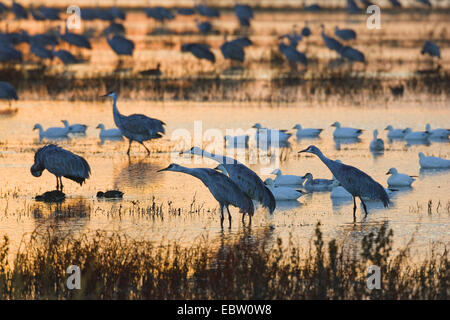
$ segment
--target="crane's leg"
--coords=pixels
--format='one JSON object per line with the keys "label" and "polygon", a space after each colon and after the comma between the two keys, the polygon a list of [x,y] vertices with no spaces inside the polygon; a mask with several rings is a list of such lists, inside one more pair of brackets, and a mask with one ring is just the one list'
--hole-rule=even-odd
{"label": "crane's leg", "polygon": [[223,219],[224,221],[223,207],[224,206],[220,205],[221,220],[221,226],[223,229]]}
{"label": "crane's leg", "polygon": [[357,209],[356,202],[356,197],[353,197],[354,203],[353,212],[353,216],[355,222],[356,220],[356,207]]}
{"label": "crane's leg", "polygon": [[56,176],[57,183],[56,190],[59,191],[59,178]]}
{"label": "crane's leg", "polygon": [[129,147],[127,153],[128,157],[130,154],[131,144],[133,140],[130,139],[129,142]]}
{"label": "crane's leg", "polygon": [[231,228],[231,218],[232,220],[231,216],[228,206],[226,206],[226,207],[228,214],[229,224],[229,228]]}
{"label": "crane's leg", "polygon": [[367,216],[368,213],[366,205],[361,197],[359,197],[361,201],[365,212],[365,216]]}
{"label": "crane's leg", "polygon": [[144,146],[144,148],[147,150],[147,154],[150,155],[150,151],[143,142],[140,142],[140,144]]}
{"label": "crane's leg", "polygon": [[62,193],[63,190],[62,177],[59,177],[60,183],[60,190]]}

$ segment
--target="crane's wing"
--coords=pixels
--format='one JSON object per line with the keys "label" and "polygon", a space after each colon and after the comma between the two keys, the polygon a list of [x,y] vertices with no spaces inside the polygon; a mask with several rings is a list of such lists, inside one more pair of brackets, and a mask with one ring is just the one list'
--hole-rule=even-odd
{"label": "crane's wing", "polygon": [[204,171],[210,176],[212,183],[207,184],[207,186],[216,199],[219,201],[221,200],[234,206],[239,208],[241,213],[248,213],[253,216],[254,210],[254,206],[252,201],[249,196],[240,189],[238,185],[234,182],[227,176],[212,169],[208,169]]}
{"label": "crane's wing", "polygon": [[254,199],[261,203],[265,207],[269,209],[270,213],[274,211],[276,206],[275,199],[271,191],[267,188],[263,182],[256,173],[242,164],[224,164],[230,176],[230,179],[245,193],[252,199]]}
{"label": "crane's wing", "polygon": [[166,132],[163,126],[165,123],[157,119],[151,118],[141,114],[132,114],[134,115],[127,116],[125,120],[126,124],[126,129],[136,134],[149,134],[153,136],[160,136]]}
{"label": "crane's wing", "polygon": [[58,176],[63,176],[76,182],[82,184],[90,175],[91,170],[89,165],[85,159],[69,151],[56,146],[52,146],[51,148],[47,148],[41,156],[45,167],[48,171]]}
{"label": "crane's wing", "polygon": [[339,177],[335,176],[344,187],[348,191],[352,194],[357,194],[363,197],[366,197],[375,200],[381,200],[386,208],[389,204],[389,198],[384,188],[370,176],[357,168],[343,164],[340,167]]}

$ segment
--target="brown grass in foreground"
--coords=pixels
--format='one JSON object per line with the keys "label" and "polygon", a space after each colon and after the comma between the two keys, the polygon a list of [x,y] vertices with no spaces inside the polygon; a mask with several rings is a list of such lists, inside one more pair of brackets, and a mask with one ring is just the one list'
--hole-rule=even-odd
{"label": "brown grass in foreground", "polygon": [[[133,240],[116,233],[112,234],[97,232],[91,238],[85,235],[61,237],[50,228],[43,233],[34,232],[30,240],[23,243],[12,264],[8,260],[9,240],[5,237],[0,244],[0,299],[449,299],[448,279],[449,264],[446,247],[439,255],[432,249],[430,256],[412,264],[409,245],[392,256],[392,233],[384,224],[380,229],[365,236],[362,241],[360,257],[347,258],[342,246],[334,240],[324,244],[319,223],[316,228],[311,247],[306,251],[292,244],[284,245],[280,239],[269,241],[268,232],[257,238],[245,236],[214,249],[208,241],[200,241],[185,249],[176,243],[166,246],[160,246],[148,241]],[[67,290],[66,285],[67,278],[66,269],[70,265],[78,265],[81,270],[81,290]],[[366,285],[367,277],[367,267],[373,264],[381,268],[381,290],[369,290]]]}

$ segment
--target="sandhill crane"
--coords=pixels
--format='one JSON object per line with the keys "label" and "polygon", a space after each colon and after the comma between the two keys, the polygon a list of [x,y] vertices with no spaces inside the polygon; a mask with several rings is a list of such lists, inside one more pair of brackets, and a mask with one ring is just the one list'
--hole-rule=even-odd
{"label": "sandhill crane", "polygon": [[30,45],[30,51],[37,57],[43,59],[48,59],[52,60],[54,56],[52,50],[48,49],[44,46],[37,43],[32,42]]}
{"label": "sandhill crane", "polygon": [[368,8],[367,7],[374,5],[371,1],[367,0],[360,0],[364,6],[364,7]]}
{"label": "sandhill crane", "polygon": [[351,14],[358,13],[361,11],[357,5],[354,0],[347,0],[347,7],[346,5],[347,12]]}
{"label": "sandhill crane", "polygon": [[216,17],[220,17],[220,12],[217,10],[213,8],[209,7],[204,4],[198,4],[200,5],[195,5],[195,7],[194,7],[200,15],[207,17],[213,18]]}
{"label": "sandhill crane", "polygon": [[206,21],[200,21],[197,19],[195,19],[195,22],[198,29],[200,33],[206,34],[212,30],[212,24],[210,22]]}
{"label": "sandhill crane", "polygon": [[338,52],[342,57],[347,59],[351,61],[353,61],[365,63],[365,58],[364,54],[360,51],[356,49],[349,46],[343,46]]}
{"label": "sandhill crane", "polygon": [[312,5],[305,6],[304,9],[306,11],[313,12],[317,12],[322,10],[322,7],[320,5],[316,4],[310,4]]}
{"label": "sandhill crane", "polygon": [[18,20],[22,19],[26,19],[28,18],[28,14],[24,7],[20,4],[13,0],[12,5],[12,11],[14,14],[16,19]]}
{"label": "sandhill crane", "polygon": [[225,33],[225,40],[224,44],[221,45],[220,49],[225,59],[235,60],[237,61],[244,62],[245,57],[245,53],[243,47],[239,41],[233,41],[235,40],[227,41],[227,33]]}
{"label": "sandhill crane", "polygon": [[123,115],[118,111],[117,104],[117,94],[114,92],[110,92],[102,97],[109,97],[113,99],[113,109],[114,121],[116,125],[120,130],[123,136],[129,139],[129,147],[127,153],[129,156],[132,142],[135,141],[144,146],[144,147],[150,155],[150,150],[145,146],[144,141],[161,138],[165,131],[164,127],[165,123],[157,119],[150,118],[141,114],[134,114],[127,116]]}
{"label": "sandhill crane", "polygon": [[145,14],[146,12],[147,17],[152,18],[162,23],[166,20],[171,20],[175,18],[174,14],[168,9],[163,7],[158,6],[156,7],[150,7],[144,8]]}
{"label": "sandhill crane", "polygon": [[91,49],[92,48],[90,43],[88,39],[83,35],[78,34],[70,32],[66,24],[65,30],[65,34],[61,34],[60,29],[58,31],[60,37],[63,41],[75,46],[81,48]]}
{"label": "sandhill crane", "polygon": [[286,45],[285,43],[280,43],[279,48],[280,52],[284,55],[289,62],[292,69],[294,69],[297,67],[297,63],[300,63],[306,66],[308,65],[308,61],[306,55],[303,53],[298,51],[294,46],[290,45]]}
{"label": "sandhill crane", "polygon": [[270,213],[272,214],[276,206],[275,199],[270,191],[256,173],[241,163],[234,159],[225,156],[213,154],[196,147],[192,147],[189,151],[181,152],[181,154],[191,154],[206,157],[216,161],[223,165],[224,168],[232,181],[237,184],[242,191],[251,198],[261,203],[263,207],[268,208]]}
{"label": "sandhill crane", "polygon": [[164,169],[158,170],[158,172],[167,171],[186,173],[200,179],[209,190],[213,196],[219,203],[221,215],[221,225],[223,225],[224,216],[223,213],[225,207],[228,213],[229,225],[231,228],[231,215],[229,209],[229,205],[232,205],[240,209],[240,212],[243,213],[242,220],[243,220],[246,213],[249,215],[250,221],[254,213],[254,206],[249,196],[244,193],[235,182],[227,176],[213,169],[207,168],[189,168],[173,163]]}
{"label": "sandhill crane", "polygon": [[40,177],[46,168],[50,173],[54,174],[57,180],[57,184],[56,189],[62,192],[63,188],[62,177],[75,181],[81,185],[89,178],[91,170],[89,165],[85,159],[77,155],[54,144],[50,144],[41,148],[35,153],[34,162],[30,170],[32,175],[36,177]]}
{"label": "sandhill crane", "polygon": [[304,26],[301,32],[301,35],[305,37],[309,37],[311,35],[311,31],[308,25],[308,22],[306,21]]}
{"label": "sandhill crane", "polygon": [[254,17],[252,8],[249,5],[245,4],[240,4],[236,3],[234,7],[234,12],[238,19],[241,26],[249,27],[250,25],[250,20]]}
{"label": "sandhill crane", "polygon": [[343,46],[339,41],[333,38],[326,35],[325,32],[325,28],[323,24],[321,26],[322,30],[321,34],[325,44],[330,50],[335,50],[333,51],[339,52]]}
{"label": "sandhill crane", "polygon": [[418,2],[427,6],[431,8],[432,6],[431,2],[429,1],[431,0],[416,0],[416,2]]}
{"label": "sandhill crane", "polygon": [[191,8],[179,8],[178,7],[177,12],[179,15],[183,15],[188,16],[193,15],[195,14],[195,10]]}
{"label": "sandhill crane", "polygon": [[85,133],[87,128],[87,125],[81,124],[75,124],[69,125],[68,121],[66,120],[62,120],[63,125],[64,123],[65,128],[68,128],[70,134],[71,133]]}
{"label": "sandhill crane", "polygon": [[308,128],[301,128],[303,127],[299,124],[297,124],[292,128],[297,130],[296,135],[298,137],[318,137],[323,130],[324,129]]}
{"label": "sandhill crane", "polygon": [[405,187],[409,187],[416,180],[411,176],[404,174],[398,173],[397,169],[395,168],[390,168],[386,175],[391,175],[387,180],[388,185],[390,186]]}
{"label": "sandhill crane", "polygon": [[117,0],[114,0],[114,6],[109,9],[110,13],[113,17],[113,18],[117,19],[124,20],[126,19],[126,15],[125,11],[124,11],[118,7],[117,6]]}
{"label": "sandhill crane", "polygon": [[439,58],[439,59],[441,58],[440,53],[440,49],[438,45],[431,41],[426,41],[423,46],[421,50],[421,54],[424,55],[424,54],[428,54],[432,57],[434,56]]}
{"label": "sandhill crane", "polygon": [[102,31],[102,35],[114,34],[118,34],[123,36],[125,33],[125,28],[123,24],[122,23],[112,22]]}
{"label": "sandhill crane", "polygon": [[396,8],[400,8],[402,7],[401,3],[397,0],[389,0],[392,6]]}
{"label": "sandhill crane", "polygon": [[209,46],[202,44],[193,43],[189,43],[187,44],[183,44],[181,48],[182,53],[183,52],[191,52],[196,58],[201,59],[205,59],[211,62],[211,63],[215,63],[215,56],[210,50]]}
{"label": "sandhill crane", "polygon": [[110,34],[107,34],[107,42],[111,48],[116,54],[120,56],[123,55],[132,56],[135,48],[134,42],[118,34],[114,34],[111,38],[112,33],[108,33]]}
{"label": "sandhill crane", "polygon": [[340,29],[337,25],[335,28],[335,35],[343,40],[349,40],[356,39],[356,33],[354,30],[350,29]]}
{"label": "sandhill crane", "polygon": [[4,81],[0,81],[0,99],[5,99],[9,101],[12,100],[18,100],[18,96],[16,91],[14,87],[9,83]]}
{"label": "sandhill crane", "polygon": [[382,139],[378,138],[378,131],[376,128],[373,132],[373,139],[371,142],[369,147],[371,151],[375,152],[380,151],[384,151],[385,147],[384,146],[384,142]]}
{"label": "sandhill crane", "polygon": [[298,29],[296,24],[294,24],[292,28],[292,33],[284,34],[280,36],[280,39],[287,38],[289,41],[290,46],[294,47],[295,49],[298,45],[298,44],[302,39],[302,34],[298,32]]}
{"label": "sandhill crane", "polygon": [[40,6],[37,8],[37,12],[33,10],[32,11],[32,6],[30,6],[30,10],[33,16],[36,20],[42,19],[43,20],[57,21],[61,19],[59,15],[60,11],[58,8],[54,8],[50,7]]}
{"label": "sandhill crane", "polygon": [[53,46],[52,50],[52,54],[58,58],[59,58],[61,62],[63,62],[64,65],[76,64],[80,62],[73,54],[66,50],[62,49],[55,51]]}
{"label": "sandhill crane", "polygon": [[23,58],[22,53],[14,48],[13,45],[8,42],[1,42],[0,45],[0,62],[21,62]]}
{"label": "sandhill crane", "polygon": [[356,197],[360,198],[362,204],[366,215],[367,215],[367,208],[363,198],[367,198],[381,201],[386,208],[389,204],[389,198],[384,188],[377,182],[364,172],[354,167],[328,159],[316,146],[312,145],[305,149],[298,152],[301,153],[309,153],[317,155],[322,162],[327,166],[333,175],[341,184],[353,197],[354,204],[353,213],[354,220],[356,220]]}

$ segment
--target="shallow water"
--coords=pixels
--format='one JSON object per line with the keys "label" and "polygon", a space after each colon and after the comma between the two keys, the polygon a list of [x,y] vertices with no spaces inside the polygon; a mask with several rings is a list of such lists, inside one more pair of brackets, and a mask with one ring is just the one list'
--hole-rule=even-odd
{"label": "shallow water", "polygon": [[[357,222],[353,225],[352,202],[332,202],[329,192],[318,192],[305,195],[297,201],[278,203],[274,215],[269,215],[262,207],[257,210],[251,227],[255,231],[269,228],[274,236],[286,239],[290,237],[304,245],[309,242],[315,222],[321,221],[325,239],[333,237],[351,243],[358,243],[367,232],[386,222],[394,231],[395,246],[405,245],[414,234],[414,246],[420,250],[434,241],[449,243],[450,201],[449,195],[450,171],[424,171],[419,168],[418,152],[450,159],[450,143],[432,141],[428,144],[407,145],[405,141],[387,142],[385,128],[389,123],[395,127],[410,127],[416,130],[423,130],[427,122],[433,127],[448,127],[449,112],[446,103],[434,106],[413,104],[365,107],[345,105],[311,107],[301,104],[277,105],[225,103],[209,103],[126,101],[119,101],[119,110],[125,114],[143,113],[167,122],[167,134],[162,140],[146,143],[155,152],[147,157],[144,148],[134,143],[130,159],[126,154],[128,143],[124,141],[106,141],[101,146],[96,127],[101,121],[108,129],[114,126],[110,100],[103,103],[80,103],[40,101],[21,101],[19,112],[14,117],[0,117],[0,174],[2,178],[0,205],[0,234],[7,234],[12,241],[12,247],[17,248],[22,237],[36,228],[52,225],[69,232],[87,232],[98,229],[119,230],[130,236],[162,242],[177,239],[188,245],[200,237],[238,235],[244,231],[238,210],[231,208],[233,219],[231,228],[220,229],[218,206],[204,185],[193,177],[179,173],[157,171],[172,162],[190,161],[185,166],[214,168],[216,163],[196,157],[179,159],[177,152],[184,148],[172,137],[182,128],[194,135],[194,123],[201,120],[200,134],[204,134],[209,129],[217,129],[223,137],[228,129],[249,129],[256,121],[269,128],[291,129],[297,122],[306,127],[324,128],[320,139],[299,141],[290,137],[291,146],[283,151],[282,156],[273,158],[270,165],[263,163],[248,164],[264,179],[273,176],[264,174],[278,166],[284,173],[302,175],[310,171],[315,178],[331,178],[331,174],[317,157],[296,154],[311,144],[315,144],[329,157],[360,168],[386,187],[388,169],[395,166],[400,172],[418,176],[412,188],[395,192],[390,209],[384,209],[380,203],[368,202],[369,214],[366,219],[358,205]],[[33,162],[34,152],[47,141],[39,142],[38,132],[32,130],[34,123],[41,123],[45,129],[50,126],[62,126],[58,119],[68,119],[70,123],[84,123],[88,125],[86,137],[71,137],[69,141],[58,141],[60,145],[86,158],[92,168],[92,176],[82,187],[71,181],[62,179],[68,199],[61,205],[34,202],[35,195],[54,189],[56,184],[54,176],[46,172],[39,178],[32,177],[29,170]],[[333,128],[329,126],[337,119],[343,125],[365,129],[360,142],[338,146],[332,137]],[[379,129],[381,138],[385,140],[386,152],[375,156],[368,151],[374,128]],[[123,201],[98,201],[95,196],[97,192],[115,188],[125,192]],[[152,206],[153,202],[163,205],[165,216],[159,217],[137,210]],[[167,214],[169,203],[172,207],[185,209],[179,215]],[[197,212],[188,212],[194,198]],[[257,150],[252,144],[252,136],[249,150],[253,156]],[[432,203],[430,214],[427,207],[430,199]],[[206,138],[202,145],[207,146],[210,139]]]}

